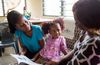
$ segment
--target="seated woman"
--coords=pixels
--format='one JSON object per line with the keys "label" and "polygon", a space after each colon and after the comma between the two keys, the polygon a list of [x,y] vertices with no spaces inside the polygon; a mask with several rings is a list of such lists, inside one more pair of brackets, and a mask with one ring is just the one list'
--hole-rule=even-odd
{"label": "seated woman", "polygon": [[[51,61],[45,64],[45,65],[100,65],[100,1],[98,0],[78,0],[80,1],[76,2],[73,8],[74,17],[77,25],[78,25],[78,27],[84,31],[86,31],[85,36],[82,41],[80,38],[79,38],[76,43],[73,50],[71,51],[73,52],[68,53],[63,59],[57,62]],[[64,64],[61,64],[61,62],[63,63],[64,60],[65,63]]]}
{"label": "seated woman", "polygon": [[7,18],[9,26],[10,31],[12,34],[16,34],[15,35],[18,40],[18,42],[21,47],[21,52],[20,53],[25,55],[26,56],[31,59],[42,49],[44,45],[43,34],[41,27],[37,25],[31,25],[28,20],[26,20],[23,16],[23,15],[16,11],[12,11],[7,14]]}

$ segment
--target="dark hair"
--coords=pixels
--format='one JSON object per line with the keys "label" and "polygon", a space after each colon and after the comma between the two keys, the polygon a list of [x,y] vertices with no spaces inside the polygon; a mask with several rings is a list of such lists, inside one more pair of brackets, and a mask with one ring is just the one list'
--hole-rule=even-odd
{"label": "dark hair", "polygon": [[14,34],[16,29],[15,27],[17,22],[18,22],[20,16],[21,18],[22,16],[23,15],[18,12],[13,10],[14,11],[12,11],[7,14],[7,18],[9,27],[11,33]]}
{"label": "dark hair", "polygon": [[44,35],[49,33],[50,27],[55,26],[58,24],[61,25],[59,23],[55,22],[51,22],[49,23],[44,23],[42,27],[42,29],[44,33]]}
{"label": "dark hair", "polygon": [[[88,29],[96,29],[96,30],[100,29],[100,1],[98,0],[80,0],[74,4],[73,9],[74,17],[76,21],[77,22],[84,26]],[[79,27],[80,29],[80,26]]]}
{"label": "dark hair", "polygon": [[64,31],[65,26],[64,28],[64,22],[63,18],[57,18],[52,21],[55,23],[59,23],[62,31],[63,29]]}
{"label": "dark hair", "polygon": [[42,28],[44,35],[48,34],[49,24],[50,23],[44,23],[42,26]]}

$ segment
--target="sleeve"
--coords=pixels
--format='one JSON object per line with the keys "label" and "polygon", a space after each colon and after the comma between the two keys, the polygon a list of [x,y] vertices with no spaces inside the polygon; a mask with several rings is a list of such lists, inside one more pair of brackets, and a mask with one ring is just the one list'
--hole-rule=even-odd
{"label": "sleeve", "polygon": [[61,40],[61,45],[60,43],[61,47],[60,45],[61,51],[66,50],[67,50],[67,46],[66,41],[64,37],[62,37]]}
{"label": "sleeve", "polygon": [[[82,65],[89,65],[87,63],[90,63],[92,65],[98,65],[100,63],[100,59],[98,55],[100,55],[98,52],[100,52],[100,41],[98,40],[97,40],[91,39],[93,40],[89,40],[86,44],[82,43],[85,45],[81,45],[83,46],[77,51],[74,51],[78,53],[76,54],[75,52],[73,57],[71,61],[72,62],[70,62],[66,65],[70,65],[70,64],[75,62],[76,63],[72,65],[79,65],[77,64]],[[77,60],[78,59],[80,60]],[[89,62],[87,62],[87,61],[88,61]],[[92,63],[92,61],[93,61],[93,62]],[[81,62],[81,63],[80,64],[80,62]]]}
{"label": "sleeve", "polygon": [[40,26],[37,26],[37,38],[38,40],[42,40],[43,38],[43,32]]}

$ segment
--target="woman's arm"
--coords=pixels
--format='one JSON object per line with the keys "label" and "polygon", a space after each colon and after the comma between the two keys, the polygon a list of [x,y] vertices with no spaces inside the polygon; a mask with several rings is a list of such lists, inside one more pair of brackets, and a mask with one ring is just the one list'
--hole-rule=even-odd
{"label": "woman's arm", "polygon": [[[41,50],[44,46],[44,39],[43,39],[39,41],[39,43],[41,47]],[[35,61],[39,58],[40,54],[39,51],[34,57],[34,61]]]}
{"label": "woman's arm", "polygon": [[39,43],[42,49],[44,46],[44,42],[45,44],[44,39],[43,39],[39,41]]}
{"label": "woman's arm", "polygon": [[17,42],[18,40],[18,44],[19,50],[20,48],[19,54],[23,54],[23,56],[26,52],[27,51],[20,41],[20,38],[18,38]]}
{"label": "woman's arm", "polygon": [[71,51],[60,60],[62,61],[59,61],[59,65],[64,65],[68,63],[68,61],[70,61],[73,56],[74,52],[74,50]]}

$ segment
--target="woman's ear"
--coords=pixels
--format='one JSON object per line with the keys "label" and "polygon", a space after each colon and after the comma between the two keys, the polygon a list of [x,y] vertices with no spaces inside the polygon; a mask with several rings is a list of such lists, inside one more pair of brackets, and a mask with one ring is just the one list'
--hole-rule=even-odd
{"label": "woman's ear", "polygon": [[100,35],[100,29],[96,30],[97,29],[88,29],[87,31],[90,33]]}
{"label": "woman's ear", "polygon": [[100,35],[100,29],[95,31],[97,32],[96,33],[99,35]]}

